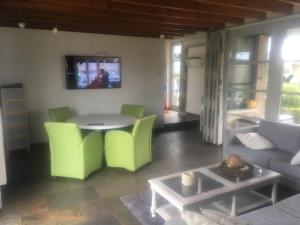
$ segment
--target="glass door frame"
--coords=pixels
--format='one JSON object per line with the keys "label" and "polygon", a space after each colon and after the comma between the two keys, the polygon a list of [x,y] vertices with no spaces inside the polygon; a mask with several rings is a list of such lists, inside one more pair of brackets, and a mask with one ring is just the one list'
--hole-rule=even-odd
{"label": "glass door frame", "polygon": [[180,96],[181,90],[180,91],[181,85],[181,79],[183,68],[183,55],[184,47],[182,42],[180,41],[175,41],[170,43],[170,56],[169,71],[170,71],[168,83],[169,88],[168,89],[168,96],[169,106],[171,110],[178,112],[179,108],[179,103],[178,105],[174,105],[172,100],[173,96],[173,81],[172,83],[174,71],[173,64],[173,48],[178,45],[182,46],[181,47],[180,62],[180,74],[178,75],[179,79],[179,91],[178,89],[179,94],[179,98],[180,100]]}
{"label": "glass door frame", "polygon": [[[271,74],[277,74],[274,76],[279,77],[280,69],[278,72],[278,66],[273,66],[278,63],[278,59],[277,55],[279,50],[273,47],[279,42],[274,35],[273,27],[268,24],[261,24],[261,25],[239,28],[227,31],[226,34],[225,57],[224,64],[223,103],[223,110],[224,108],[223,117],[223,125],[224,123],[223,129],[227,129],[227,97],[229,82],[229,77],[232,70],[231,63],[232,54],[231,50],[233,43],[235,43],[238,38],[243,37],[259,35],[268,35],[272,38],[269,62],[269,77],[268,81],[266,94],[267,94],[266,98],[265,109],[265,119],[272,119],[275,113],[277,116],[279,112],[279,105],[274,98],[278,97],[274,95],[275,89],[279,87],[274,81],[273,76],[271,78]],[[281,90],[280,87],[277,91],[278,95],[280,95],[279,90]],[[273,109],[276,108],[276,110]]]}

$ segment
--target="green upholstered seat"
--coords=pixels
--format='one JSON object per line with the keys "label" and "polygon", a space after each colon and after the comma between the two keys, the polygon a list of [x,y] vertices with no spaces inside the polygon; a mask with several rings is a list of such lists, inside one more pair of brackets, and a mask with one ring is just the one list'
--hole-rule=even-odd
{"label": "green upholstered seat", "polygon": [[132,133],[120,130],[107,131],[105,138],[105,152],[106,160],[108,167],[119,167],[127,169],[131,171],[135,171],[142,166],[146,164],[152,160],[152,130],[156,117],[155,115],[136,120]]}
{"label": "green upholstered seat", "polygon": [[140,105],[123,104],[121,110],[121,114],[123,115],[127,115],[132,116],[136,118],[142,118],[144,113],[144,106]]}
{"label": "green upholstered seat", "polygon": [[51,175],[54,176],[84,179],[92,172],[101,168],[103,161],[103,140],[102,135],[98,132],[92,132],[87,135],[83,138],[79,129],[76,124],[71,123],[59,122],[45,122],[45,126],[49,139],[51,162]]}
{"label": "green upholstered seat", "polygon": [[48,111],[48,115],[51,122],[64,122],[66,121],[73,116],[72,112],[71,111],[68,107],[60,107],[58,108],[49,109]]}

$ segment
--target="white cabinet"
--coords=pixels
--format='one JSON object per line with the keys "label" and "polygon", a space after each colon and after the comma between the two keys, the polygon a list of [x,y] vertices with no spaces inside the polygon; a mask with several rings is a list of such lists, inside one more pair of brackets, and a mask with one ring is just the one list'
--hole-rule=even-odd
{"label": "white cabinet", "polygon": [[0,90],[2,113],[3,128],[4,135],[4,139],[6,154],[8,154],[12,151],[20,149],[27,149],[29,152],[29,138],[28,121],[28,117],[24,102],[24,92],[23,88],[8,87],[10,88],[1,88]]}

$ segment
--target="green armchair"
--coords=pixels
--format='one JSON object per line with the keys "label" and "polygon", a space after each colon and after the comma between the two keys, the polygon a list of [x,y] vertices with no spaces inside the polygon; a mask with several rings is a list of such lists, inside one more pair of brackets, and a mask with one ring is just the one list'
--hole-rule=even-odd
{"label": "green armchair", "polygon": [[132,116],[139,119],[140,118],[142,118],[144,113],[144,106],[140,105],[123,104],[121,110],[121,114],[123,115],[127,115]]}
{"label": "green armchair", "polygon": [[74,115],[72,114],[71,110],[67,107],[58,107],[60,108],[56,108],[50,109],[48,111],[48,115],[51,122],[65,122]]}
{"label": "green armchair", "polygon": [[103,161],[103,142],[102,135],[97,132],[92,132],[87,135],[83,138],[79,129],[76,124],[71,123],[55,122],[45,122],[45,126],[49,139],[50,150],[51,166],[51,175],[54,176],[84,179],[92,172],[101,168]]}
{"label": "green armchair", "polygon": [[155,115],[136,120],[132,133],[128,132],[119,130],[107,131],[105,138],[105,153],[107,165],[109,167],[119,167],[124,168],[130,171],[135,171],[142,166],[146,164],[152,160],[152,130],[156,117]]}

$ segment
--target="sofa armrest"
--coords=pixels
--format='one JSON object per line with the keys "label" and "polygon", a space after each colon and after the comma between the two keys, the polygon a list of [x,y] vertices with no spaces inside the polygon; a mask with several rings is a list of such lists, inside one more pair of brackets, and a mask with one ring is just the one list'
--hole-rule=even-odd
{"label": "sofa armrest", "polygon": [[223,157],[227,155],[227,150],[229,145],[233,143],[236,134],[241,133],[257,132],[258,130],[259,125],[255,125],[255,126],[246,127],[234,129],[229,129],[224,131],[223,138]]}

